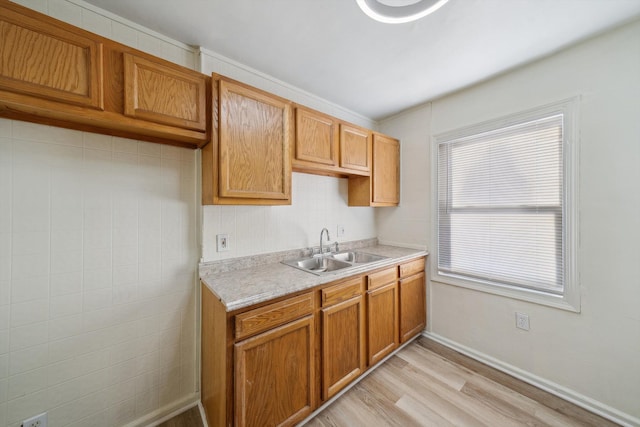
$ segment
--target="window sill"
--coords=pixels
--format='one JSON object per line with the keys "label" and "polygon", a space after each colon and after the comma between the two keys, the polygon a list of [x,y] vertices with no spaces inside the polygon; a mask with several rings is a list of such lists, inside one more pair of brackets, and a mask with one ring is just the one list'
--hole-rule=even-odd
{"label": "window sill", "polygon": [[577,313],[580,313],[580,300],[579,295],[571,295],[570,290],[565,290],[565,296],[550,294],[538,291],[508,286],[492,285],[440,274],[432,270],[431,281],[442,284],[455,286],[504,297],[528,302]]}

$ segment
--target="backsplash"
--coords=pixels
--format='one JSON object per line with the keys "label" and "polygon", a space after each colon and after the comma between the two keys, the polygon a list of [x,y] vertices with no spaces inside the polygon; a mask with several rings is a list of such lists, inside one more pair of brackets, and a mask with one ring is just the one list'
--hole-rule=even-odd
{"label": "backsplash", "polygon": [[[320,230],[326,227],[329,231],[331,243],[367,239],[376,237],[375,227],[374,208],[364,207],[351,207],[347,206],[348,190],[348,179],[298,173],[293,173],[292,182],[292,206],[203,206],[202,257],[201,262],[206,262],[309,247],[319,245]],[[221,252],[216,251],[216,234],[228,234],[229,250]],[[337,236],[337,225],[343,226],[345,233],[341,236]]]}
{"label": "backsplash", "polygon": [[[199,273],[200,277],[232,271],[274,263],[278,263],[287,260],[308,256],[313,252],[308,248],[303,248],[285,251],[275,252],[237,258],[231,258],[218,261],[212,261],[199,264]],[[378,244],[378,238],[371,238],[362,240],[345,242],[339,245],[340,251],[349,250],[353,250],[366,247],[374,246]]]}

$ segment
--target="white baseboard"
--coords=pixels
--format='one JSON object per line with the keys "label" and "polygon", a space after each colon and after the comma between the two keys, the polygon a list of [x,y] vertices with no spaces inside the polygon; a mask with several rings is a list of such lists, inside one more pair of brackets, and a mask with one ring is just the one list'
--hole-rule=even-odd
{"label": "white baseboard", "polygon": [[205,412],[201,402],[200,400],[197,402],[200,414],[203,424],[204,427],[208,427],[208,424]]}
{"label": "white baseboard", "polygon": [[434,333],[424,331],[423,336],[461,353],[483,363],[561,398],[587,410],[626,427],[640,427],[640,419],[616,409],[594,399],[588,397],[577,392],[497,359]]}
{"label": "white baseboard", "polygon": [[128,423],[124,427],[154,427],[172,418],[177,415],[190,409],[199,404],[199,393],[194,393],[177,401],[162,407],[142,417]]}

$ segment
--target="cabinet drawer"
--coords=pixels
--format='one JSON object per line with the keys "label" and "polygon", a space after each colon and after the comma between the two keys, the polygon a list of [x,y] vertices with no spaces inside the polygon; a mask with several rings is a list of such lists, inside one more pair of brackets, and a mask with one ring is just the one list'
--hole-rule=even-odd
{"label": "cabinet drawer", "polygon": [[425,270],[425,261],[424,257],[416,260],[405,263],[400,265],[400,277],[407,277]]}
{"label": "cabinet drawer", "polygon": [[322,291],[322,306],[325,306],[338,303],[349,299],[362,293],[362,278],[358,277],[324,289]]}
{"label": "cabinet drawer", "polygon": [[369,275],[368,278],[368,284],[367,288],[370,290],[393,282],[397,279],[397,269],[395,266]]}
{"label": "cabinet drawer", "polygon": [[235,317],[235,339],[239,340],[296,319],[312,312],[313,310],[313,293],[307,293],[296,297],[255,309],[245,313],[240,314]]}

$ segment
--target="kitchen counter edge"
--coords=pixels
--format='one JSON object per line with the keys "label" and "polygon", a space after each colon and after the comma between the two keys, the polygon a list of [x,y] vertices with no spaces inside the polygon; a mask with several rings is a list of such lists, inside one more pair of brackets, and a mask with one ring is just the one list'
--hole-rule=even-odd
{"label": "kitchen counter edge", "polygon": [[227,312],[231,312],[274,299],[336,281],[421,257],[429,255],[428,251],[424,250],[385,245],[377,245],[357,249],[357,251],[388,257],[383,260],[348,269],[331,274],[317,276],[280,263],[275,263],[216,274],[205,275],[200,277],[202,282],[222,303],[225,307]]}

